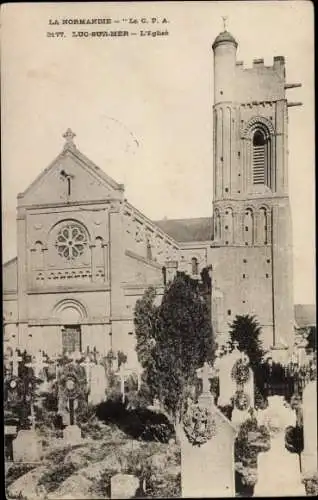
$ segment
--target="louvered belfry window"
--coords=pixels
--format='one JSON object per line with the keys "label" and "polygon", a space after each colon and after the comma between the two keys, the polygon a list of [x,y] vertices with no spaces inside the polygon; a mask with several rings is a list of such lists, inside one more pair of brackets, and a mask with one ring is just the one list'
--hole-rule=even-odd
{"label": "louvered belfry window", "polygon": [[260,184],[264,185],[269,183],[268,174],[268,147],[267,140],[261,130],[256,130],[253,136],[253,184]]}

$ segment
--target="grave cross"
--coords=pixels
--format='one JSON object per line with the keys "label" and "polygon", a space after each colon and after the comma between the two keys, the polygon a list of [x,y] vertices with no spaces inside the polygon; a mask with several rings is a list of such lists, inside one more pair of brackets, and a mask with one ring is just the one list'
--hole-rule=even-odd
{"label": "grave cross", "polygon": [[88,387],[90,383],[91,366],[95,365],[96,363],[92,361],[91,360],[89,356],[88,355],[84,358],[86,359],[79,364],[84,367],[86,375],[87,383]]}
{"label": "grave cross", "polygon": [[202,380],[202,394],[210,394],[210,379],[214,376],[214,372],[213,368],[208,364],[210,363],[205,362],[202,368],[198,369],[197,372],[197,377]]}
{"label": "grave cross", "polygon": [[40,374],[43,369],[49,365],[48,363],[44,361],[43,353],[40,349],[37,353],[33,362],[25,364],[25,366],[30,367],[32,368],[34,372],[34,376],[37,378],[40,378]]}
{"label": "grave cross", "polygon": [[122,363],[119,370],[117,372],[117,376],[118,374],[120,378],[121,388],[122,400],[124,403],[125,397],[125,382],[128,377],[131,374],[125,368],[123,363]]}
{"label": "grave cross", "polygon": [[18,376],[18,372],[19,364],[22,360],[23,359],[16,350],[15,350],[9,360],[12,364],[12,375],[14,376]]}

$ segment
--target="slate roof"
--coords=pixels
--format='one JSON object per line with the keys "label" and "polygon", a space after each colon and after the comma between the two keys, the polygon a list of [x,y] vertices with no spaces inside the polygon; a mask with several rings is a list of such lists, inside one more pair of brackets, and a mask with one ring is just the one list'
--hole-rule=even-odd
{"label": "slate roof", "polygon": [[296,327],[301,328],[305,328],[311,326],[315,326],[316,324],[316,305],[314,304],[296,304],[294,307],[294,312]]}
{"label": "slate roof", "polygon": [[15,257],[3,264],[2,272],[3,284],[3,291],[6,292],[13,291],[17,291],[17,257]]}
{"label": "slate roof", "polygon": [[212,234],[212,217],[200,217],[202,218],[178,219],[165,219],[157,221],[154,221],[155,224],[170,236],[177,241],[181,242],[202,241],[206,241],[211,240]]}
{"label": "slate roof", "polygon": [[213,43],[212,48],[214,48],[220,43],[233,43],[237,48],[237,42],[231,33],[230,33],[226,30],[225,30],[219,34],[216,38]]}

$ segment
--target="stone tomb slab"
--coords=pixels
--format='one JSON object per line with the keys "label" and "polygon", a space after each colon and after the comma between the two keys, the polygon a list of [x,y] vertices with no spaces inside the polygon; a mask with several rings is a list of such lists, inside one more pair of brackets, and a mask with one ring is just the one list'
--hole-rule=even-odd
{"label": "stone tomb slab", "polygon": [[63,437],[65,442],[72,445],[81,443],[82,442],[81,429],[75,424],[76,425],[71,425],[67,426],[64,430]]}
{"label": "stone tomb slab", "polygon": [[139,479],[133,475],[125,474],[115,474],[111,479],[111,499],[126,499],[135,497],[136,492],[139,486]]}
{"label": "stone tomb slab", "polygon": [[214,404],[213,400],[210,396],[206,397],[199,397],[199,405],[207,408],[211,412],[214,425],[214,435],[205,443],[200,445],[192,444],[186,434],[183,425],[181,431],[181,468],[182,498],[195,497],[235,497],[235,476],[234,453],[234,446],[236,431],[230,422]]}
{"label": "stone tomb slab", "polygon": [[20,430],[16,438],[12,443],[13,453],[13,458],[15,462],[33,463],[37,463],[41,460],[42,454],[42,444],[41,440],[35,431],[36,430],[30,429],[32,430]]}

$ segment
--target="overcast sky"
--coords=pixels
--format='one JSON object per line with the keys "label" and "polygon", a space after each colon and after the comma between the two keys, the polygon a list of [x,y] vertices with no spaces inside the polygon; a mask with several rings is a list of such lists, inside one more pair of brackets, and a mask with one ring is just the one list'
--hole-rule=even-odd
{"label": "overcast sky", "polygon": [[[2,148],[3,260],[16,256],[16,198],[60,152],[64,142],[62,135],[69,126],[75,131],[77,147],[118,182],[124,182],[128,200],[152,219],[209,216],[212,212],[212,168],[213,154],[212,131],[213,79],[213,55],[211,46],[215,37],[222,29],[222,16],[228,16],[228,28],[238,41],[238,57],[248,68],[254,58],[264,57],[266,65],[271,65],[273,56],[284,55],[286,60],[287,83],[301,82],[303,87],[287,91],[289,100],[304,102],[302,107],[289,108],[289,175],[293,225],[294,257],[294,302],[315,302],[314,137],[314,25],[312,3],[308,1],[267,2],[164,2],[123,4],[93,3],[19,4],[2,6]],[[71,37],[71,31],[80,30],[126,30],[139,33],[140,29],[168,30],[170,35],[159,37],[140,36],[91,38]],[[81,27],[48,25],[49,20],[64,18],[108,18],[121,20],[117,24]],[[129,25],[122,20],[130,18],[167,18],[168,24]],[[64,38],[46,37],[48,31],[64,31]]]}

